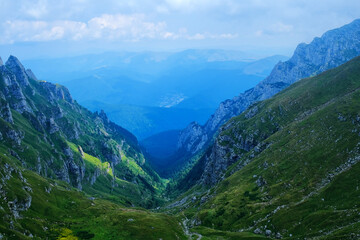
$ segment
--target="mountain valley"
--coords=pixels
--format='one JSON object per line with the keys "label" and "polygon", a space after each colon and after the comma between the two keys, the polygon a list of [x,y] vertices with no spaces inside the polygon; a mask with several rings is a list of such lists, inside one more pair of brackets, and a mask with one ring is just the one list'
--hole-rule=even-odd
{"label": "mountain valley", "polygon": [[[197,239],[360,239],[360,20],[356,20],[340,28],[328,31],[308,44],[299,44],[291,58],[276,56],[255,61],[244,61],[240,51],[190,50],[175,54],[163,53],[123,53],[100,59],[98,55],[48,60],[49,68],[41,71],[51,75],[50,82],[36,78],[37,70],[45,66],[47,60],[25,61],[26,65],[38,66],[29,70],[14,56],[10,56],[5,63],[0,59],[0,239]],[[140,142],[118,119],[123,119],[139,129]],[[119,74],[129,67],[127,61],[134,61],[132,78]],[[155,120],[158,127],[141,128]],[[62,60],[67,71],[56,67]],[[237,97],[223,101],[216,110],[220,101],[240,93]],[[170,74],[178,78],[167,84]],[[69,76],[76,77],[69,81],[61,82]],[[191,124],[181,130],[184,122]],[[250,85],[238,82],[246,79]],[[196,116],[202,123],[194,122]],[[119,94],[119,102],[114,101]],[[58,81],[63,85],[52,83]]]}

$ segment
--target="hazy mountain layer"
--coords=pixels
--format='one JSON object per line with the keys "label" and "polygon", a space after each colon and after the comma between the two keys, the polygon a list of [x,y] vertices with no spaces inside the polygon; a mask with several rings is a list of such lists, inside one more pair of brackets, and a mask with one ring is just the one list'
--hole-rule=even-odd
{"label": "hazy mountain layer", "polygon": [[108,114],[109,118],[132,132],[141,139],[165,130],[183,129],[190,121],[205,122],[223,99],[231,97],[242,91],[255,86],[264,76],[268,75],[275,64],[280,60],[287,59],[282,56],[275,56],[263,59],[257,61],[246,59],[243,54],[235,51],[207,50],[188,50],[183,52],[173,53],[154,53],[150,52],[136,53],[111,53],[95,55],[88,55],[71,58],[34,60],[25,61],[26,64],[36,70],[41,78],[52,80],[66,85],[70,90],[77,101],[93,111],[104,109]]}

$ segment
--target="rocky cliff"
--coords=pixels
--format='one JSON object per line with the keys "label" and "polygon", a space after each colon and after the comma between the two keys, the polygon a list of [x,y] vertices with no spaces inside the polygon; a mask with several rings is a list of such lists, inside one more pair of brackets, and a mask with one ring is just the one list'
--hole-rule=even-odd
{"label": "rocky cliff", "polygon": [[349,24],[337,29],[329,31],[324,34],[320,38],[316,38],[309,44],[301,43],[296,49],[291,59],[285,62],[279,62],[274,68],[269,76],[253,88],[232,99],[222,102],[216,111],[203,126],[196,123],[191,124],[181,132],[178,142],[178,151],[190,154],[194,154],[208,146],[214,135],[220,127],[231,118],[238,115],[248,108],[253,103],[257,101],[267,99],[300,79],[312,76],[340,65],[359,55],[360,55],[360,18]]}
{"label": "rocky cliff", "polygon": [[0,153],[11,161],[16,161],[26,168],[32,170],[45,177],[64,181],[81,190],[104,197],[110,194],[118,197],[118,201],[127,205],[148,205],[155,204],[149,198],[154,200],[155,188],[162,187],[159,178],[155,172],[148,166],[140,149],[136,138],[130,132],[111,122],[103,111],[99,113],[92,113],[78,104],[74,100],[66,87],[37,79],[31,70],[26,70],[16,57],[10,56],[4,65],[0,60]]}

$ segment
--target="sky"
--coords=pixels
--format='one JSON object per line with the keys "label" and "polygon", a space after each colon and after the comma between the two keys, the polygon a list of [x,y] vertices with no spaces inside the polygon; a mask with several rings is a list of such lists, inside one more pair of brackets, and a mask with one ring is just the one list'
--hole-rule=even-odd
{"label": "sky", "polygon": [[55,57],[114,51],[178,51],[186,49],[220,49],[239,50],[256,54],[264,55],[280,54],[290,56],[297,45],[302,42],[310,42],[314,37],[322,35],[325,31],[342,26],[360,17],[360,0],[354,0],[207,0],[83,0],[0,0],[0,56],[17,55],[23,58],[50,57]]}

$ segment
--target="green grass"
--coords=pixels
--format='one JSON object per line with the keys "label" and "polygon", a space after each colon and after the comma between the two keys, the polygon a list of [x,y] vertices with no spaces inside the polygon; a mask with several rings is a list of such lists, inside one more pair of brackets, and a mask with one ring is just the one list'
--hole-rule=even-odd
{"label": "green grass", "polygon": [[[258,111],[255,116],[247,119],[246,112],[228,122],[226,130],[220,133],[220,144],[233,152],[242,156],[238,161],[232,164],[230,159],[225,179],[211,189],[209,195],[213,196],[204,205],[198,200],[190,204],[190,208],[185,210],[185,214],[201,221],[202,226],[223,231],[237,232],[242,230],[252,232],[258,227],[264,235],[266,229],[271,230],[273,238],[277,232],[286,237],[292,236],[299,239],[314,237],[322,237],[326,239],[353,239],[359,236],[360,207],[359,203],[360,195],[360,163],[348,165],[348,160],[358,158],[360,154],[360,58],[357,58],[344,65],[312,78],[301,80],[275,96],[274,98],[255,104],[252,108],[257,107]],[[253,146],[248,151],[242,147],[239,135],[244,139],[251,137]],[[266,181],[265,185],[258,187],[256,181],[260,177]],[[237,170],[239,165],[246,159],[250,163]],[[256,145],[265,146],[256,151],[253,149]],[[192,195],[190,190],[183,196]],[[198,199],[206,194],[203,192]]]}
{"label": "green grass", "polygon": [[[5,237],[17,239],[29,239],[22,233],[26,232],[31,233],[35,239],[43,239],[47,238],[54,239],[146,239],[186,239],[180,226],[177,220],[173,217],[158,213],[153,213],[144,209],[126,208],[112,202],[101,199],[91,199],[82,192],[73,189],[65,183],[43,178],[31,171],[25,170],[22,174],[26,181],[26,183],[20,181],[17,174],[13,173],[11,178],[6,182],[7,190],[12,190],[6,193],[8,200],[16,199],[20,200],[29,195],[33,196],[31,206],[27,211],[20,211],[21,218],[12,220],[15,227],[9,228],[9,222],[0,221],[0,231]],[[11,218],[11,214],[5,202],[1,200],[0,205],[2,208],[4,218]],[[24,185],[30,186],[33,190],[29,193],[23,189]],[[50,192],[45,191],[51,188]],[[15,169],[21,170],[14,166]]]}

